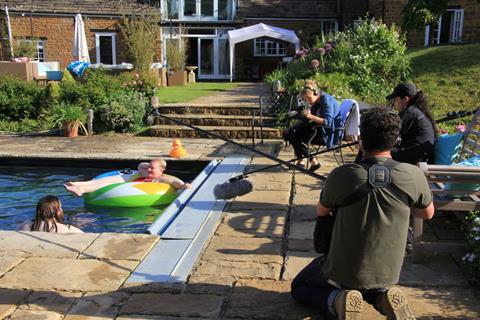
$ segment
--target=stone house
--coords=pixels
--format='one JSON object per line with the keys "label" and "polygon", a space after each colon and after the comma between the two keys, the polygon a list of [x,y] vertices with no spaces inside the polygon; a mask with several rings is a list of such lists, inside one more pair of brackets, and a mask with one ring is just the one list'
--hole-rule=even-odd
{"label": "stone house", "polygon": [[[2,43],[1,59],[7,61],[10,57],[6,49],[5,14],[4,6],[8,5],[13,36],[16,40],[27,41],[38,38],[38,60],[59,61],[63,68],[71,62],[74,27],[74,15],[82,13],[92,63],[118,64],[126,61],[124,44],[118,25],[124,15],[151,13],[160,13],[162,17],[158,41],[159,59],[166,65],[166,47],[170,41],[181,39],[188,44],[187,64],[198,66],[197,75],[198,79],[229,79],[228,31],[261,23],[294,31],[303,43],[311,42],[315,36],[341,30],[369,12],[376,18],[389,23],[400,23],[401,11],[407,0],[372,0],[356,1],[332,0],[127,0],[3,0],[0,15],[0,31]],[[452,0],[447,13],[440,20],[437,26],[432,26],[425,32],[414,32],[409,35],[409,45],[416,46],[424,44],[465,41],[478,41],[480,37],[480,11],[477,0]],[[259,79],[285,61],[296,52],[291,43],[267,37],[261,37],[239,43],[234,51],[235,79]]]}

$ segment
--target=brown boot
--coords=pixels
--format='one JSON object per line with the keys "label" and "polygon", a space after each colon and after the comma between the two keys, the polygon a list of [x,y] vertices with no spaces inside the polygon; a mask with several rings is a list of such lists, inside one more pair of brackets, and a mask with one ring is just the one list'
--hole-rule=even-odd
{"label": "brown boot", "polygon": [[337,314],[337,319],[342,320],[361,320],[361,313],[363,309],[363,299],[362,295],[359,291],[355,290],[343,290],[336,296],[334,305],[336,314]]}
{"label": "brown boot", "polygon": [[413,313],[409,307],[407,299],[405,293],[400,288],[392,287],[385,292],[380,295],[377,299],[377,304],[376,308],[381,314],[386,315],[387,320],[414,320],[416,319]]}

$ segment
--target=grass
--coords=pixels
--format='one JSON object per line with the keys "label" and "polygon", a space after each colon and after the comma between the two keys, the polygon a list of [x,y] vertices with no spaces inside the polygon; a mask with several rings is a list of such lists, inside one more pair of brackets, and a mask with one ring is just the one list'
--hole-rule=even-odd
{"label": "grass", "polygon": [[456,45],[438,46],[430,48],[409,51],[408,54],[412,61],[412,69],[411,80],[416,84],[419,89],[423,90],[427,97],[435,118],[441,117],[450,111],[463,110],[471,110],[480,107],[480,53],[480,44],[470,44],[468,45]]}
{"label": "grass", "polygon": [[227,82],[199,82],[197,83],[193,83],[183,86],[163,87],[158,89],[157,94],[159,98],[160,103],[164,104],[171,103],[188,102],[200,97],[217,93],[218,92],[225,91],[236,87],[239,84]]}

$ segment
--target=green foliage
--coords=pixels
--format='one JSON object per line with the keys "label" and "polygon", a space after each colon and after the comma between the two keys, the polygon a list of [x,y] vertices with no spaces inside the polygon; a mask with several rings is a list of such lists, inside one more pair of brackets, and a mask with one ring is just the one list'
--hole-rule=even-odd
{"label": "green foliage", "polygon": [[37,45],[38,41],[34,39],[30,40],[19,40],[13,41],[13,48],[14,56],[17,57],[28,57],[32,59],[37,58]]}
{"label": "green foliage", "polygon": [[324,87],[326,91],[338,97],[347,98],[357,98],[375,104],[385,103],[385,97],[397,83],[408,78],[410,71],[410,61],[405,54],[406,49],[405,40],[398,32],[395,26],[388,27],[380,22],[376,22],[366,19],[354,29],[348,30],[316,39],[312,48],[299,51],[293,61],[289,63],[286,70],[277,70],[266,77],[266,82],[270,84],[277,79],[291,91],[296,91],[305,79],[315,79],[320,87]]}
{"label": "green foliage", "polygon": [[20,121],[12,121],[0,120],[0,132],[5,133],[23,133],[35,131],[48,128],[48,124],[44,122],[40,122],[34,119],[24,119]]}
{"label": "green foliage", "polygon": [[38,85],[32,82],[26,82],[16,78],[6,77],[0,80],[0,119],[14,121],[19,121],[23,119],[33,118],[37,118],[42,108],[42,103],[44,95],[44,87]]}
{"label": "green foliage", "polygon": [[109,102],[103,105],[98,108],[99,116],[102,123],[102,128],[107,131],[112,130],[118,132],[132,132],[142,125],[142,120],[145,113],[145,100],[141,94],[133,92],[122,92],[115,94]]}
{"label": "green foliage", "polygon": [[64,123],[75,122],[79,122],[84,123],[86,120],[86,113],[84,109],[77,105],[69,103],[62,102],[57,104],[52,108],[52,112],[49,119],[54,125],[59,126],[63,125]]}
{"label": "green foliage", "polygon": [[402,10],[402,20],[401,24],[402,28],[408,31],[413,30],[422,30],[426,27],[424,26],[435,23],[441,15],[445,13],[447,9],[448,0],[409,0],[405,7]]}
{"label": "green foliage", "polygon": [[149,100],[153,96],[156,94],[157,88],[157,83],[155,75],[151,72],[142,73],[142,74],[134,72],[132,73],[124,73],[120,75],[119,79],[122,83],[122,87],[142,94]]}
{"label": "green foliage", "polygon": [[470,226],[466,236],[467,244],[467,253],[462,259],[464,265],[468,272],[468,274],[474,285],[477,287],[480,285],[480,211],[472,211],[468,216],[466,220],[470,222]]}
{"label": "green foliage", "polygon": [[265,76],[264,81],[267,85],[272,86],[273,86],[277,79],[278,80],[280,81],[282,85],[290,83],[288,70],[285,68],[278,68],[273,71],[269,74]]}
{"label": "green foliage", "polygon": [[166,53],[168,68],[171,70],[184,70],[186,65],[187,56],[188,48],[188,42],[183,38],[179,39],[167,39],[166,46]]}
{"label": "green foliage", "polygon": [[126,47],[127,57],[133,64],[136,70],[142,73],[149,73],[151,63],[153,63],[156,54],[157,42],[157,38],[159,37],[160,27],[159,28],[160,18],[158,15],[152,16],[148,16],[124,18],[120,26],[121,33],[125,41]]}

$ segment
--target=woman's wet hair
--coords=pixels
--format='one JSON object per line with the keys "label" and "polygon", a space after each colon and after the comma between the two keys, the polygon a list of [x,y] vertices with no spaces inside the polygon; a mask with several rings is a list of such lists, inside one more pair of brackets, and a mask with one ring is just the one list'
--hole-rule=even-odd
{"label": "woman's wet hair", "polygon": [[435,136],[436,138],[438,136],[438,132],[436,124],[434,120],[428,107],[427,97],[425,95],[422,90],[419,90],[415,95],[411,96],[410,95],[410,100],[408,104],[408,107],[412,105],[419,109],[429,120],[431,123],[433,127]]}
{"label": "woman's wet hair", "polygon": [[40,231],[49,232],[54,229],[57,233],[58,228],[56,223],[64,223],[64,219],[60,201],[58,197],[52,195],[48,195],[40,199],[37,204],[35,217],[33,222],[31,226],[31,231]]}
{"label": "woman's wet hair", "polygon": [[383,108],[372,108],[362,114],[360,126],[360,134],[364,151],[384,151],[391,150],[399,137],[400,129],[400,118],[396,113]]}

